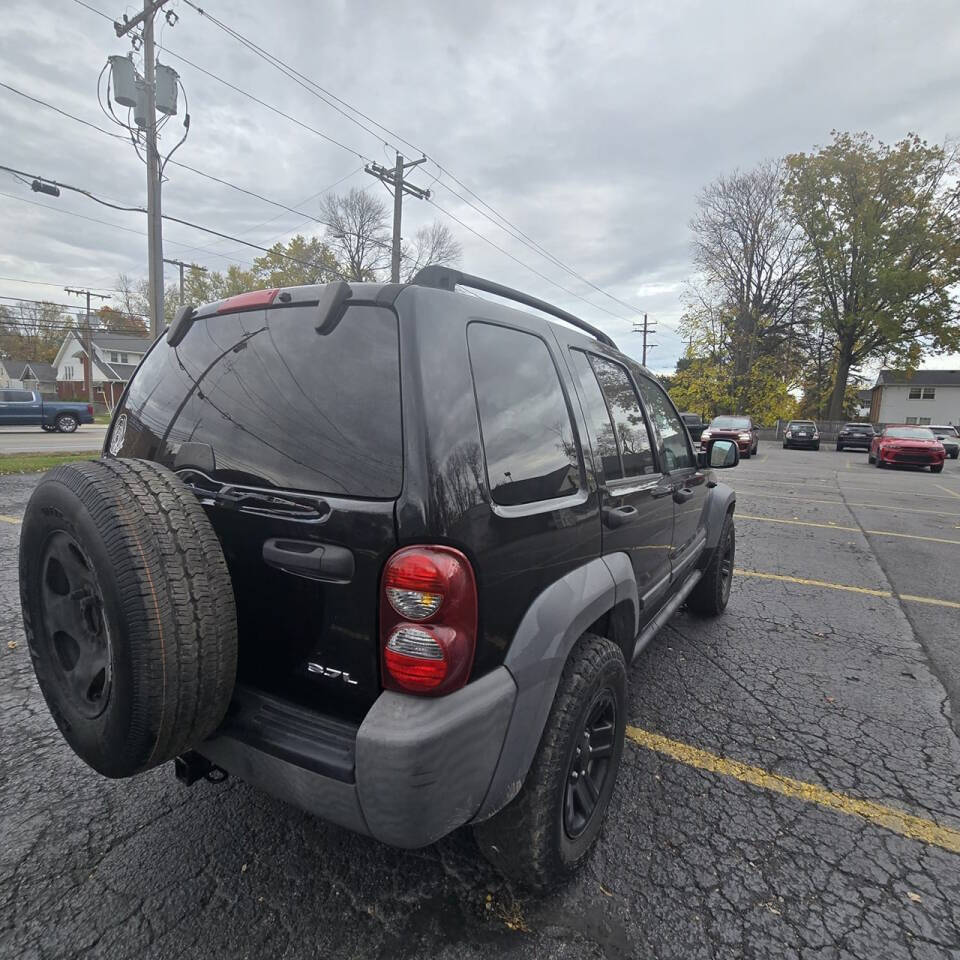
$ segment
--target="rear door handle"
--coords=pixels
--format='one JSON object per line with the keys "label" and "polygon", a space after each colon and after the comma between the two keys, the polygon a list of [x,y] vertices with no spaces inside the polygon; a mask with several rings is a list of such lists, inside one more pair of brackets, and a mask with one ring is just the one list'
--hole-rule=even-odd
{"label": "rear door handle", "polygon": [[617,528],[633,520],[638,514],[637,507],[630,505],[619,507],[605,507],[601,510],[604,523],[611,528]]}
{"label": "rear door handle", "polygon": [[694,494],[693,490],[685,487],[681,487],[674,490],[673,498],[675,503],[682,504],[690,500]]}
{"label": "rear door handle", "polygon": [[354,572],[354,557],[349,549],[337,545],[282,538],[271,538],[264,542],[262,550],[262,558],[268,565],[297,576],[323,581],[345,583],[352,579]]}

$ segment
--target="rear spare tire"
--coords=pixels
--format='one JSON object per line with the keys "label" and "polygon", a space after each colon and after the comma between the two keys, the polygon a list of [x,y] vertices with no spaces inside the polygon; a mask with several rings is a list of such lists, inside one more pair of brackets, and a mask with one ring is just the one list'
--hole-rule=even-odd
{"label": "rear spare tire", "polygon": [[204,739],[218,726],[230,702],[236,674],[237,630],[235,603],[229,572],[216,534],[195,497],[172,472],[154,463],[137,460],[108,459],[60,466],[48,472],[34,491],[23,518],[20,546],[20,590],[26,636],[39,685],[58,727],[73,750],[92,768],[109,777],[126,777],[166,762]]}

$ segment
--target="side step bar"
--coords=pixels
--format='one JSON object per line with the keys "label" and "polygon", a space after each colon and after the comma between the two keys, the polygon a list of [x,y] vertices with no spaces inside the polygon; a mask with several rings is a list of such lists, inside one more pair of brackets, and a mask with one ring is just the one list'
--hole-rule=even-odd
{"label": "side step bar", "polygon": [[669,620],[684,601],[702,577],[702,570],[693,570],[687,577],[682,586],[646,626],[636,640],[632,656],[632,661],[636,659],[645,647]]}

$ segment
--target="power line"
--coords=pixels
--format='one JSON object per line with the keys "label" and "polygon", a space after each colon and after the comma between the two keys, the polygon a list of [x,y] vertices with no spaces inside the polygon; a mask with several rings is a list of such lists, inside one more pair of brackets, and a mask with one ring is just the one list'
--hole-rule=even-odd
{"label": "power line", "polygon": [[[55,301],[34,299],[8,295],[0,295],[0,300],[8,300],[19,303],[26,303],[45,306],[55,306],[71,312],[78,311],[83,312],[82,308],[72,304],[66,304]],[[105,308],[112,313],[139,319],[148,319],[145,314],[141,314],[122,310],[109,306]]]}
{"label": "power line", "polygon": [[[423,155],[428,156],[427,152],[336,95],[225,23],[188,0],[183,0],[186,4],[263,60],[271,64],[282,73],[365,131],[380,140],[380,135],[335,104],[340,104],[377,127],[383,132]],[[613,295],[562,261],[488,204],[476,193],[440,163],[431,157],[438,169],[471,195],[499,219],[495,219],[441,181],[439,185],[519,242],[536,252],[591,288],[634,313],[640,313],[639,308]],[[394,142],[397,153],[402,149]],[[626,318],[618,317],[627,322],[633,322]],[[607,311],[612,316],[620,316]]]}
{"label": "power line", "polygon": [[95,130],[100,133],[115,139],[118,139],[126,142],[128,138],[104,129],[93,123],[80,118],[61,109],[48,102],[27,93],[6,83],[0,82],[0,86],[28,100],[52,110],[59,114]]}
{"label": "power line", "polygon": [[[23,279],[19,278],[0,276],[0,281],[5,281],[33,285],[48,286],[52,286],[60,288],[64,286],[64,282],[49,282]],[[92,288],[98,290],[105,291],[111,288]]]}

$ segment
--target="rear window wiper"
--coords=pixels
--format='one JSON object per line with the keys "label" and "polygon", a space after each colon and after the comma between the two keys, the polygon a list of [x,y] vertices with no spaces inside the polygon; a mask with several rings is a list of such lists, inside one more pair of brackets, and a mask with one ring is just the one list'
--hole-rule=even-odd
{"label": "rear window wiper", "polygon": [[218,482],[194,468],[188,468],[177,472],[181,479],[200,501],[224,508],[242,512],[316,523],[327,519],[331,511],[329,504],[322,498],[310,495],[275,491]]}

